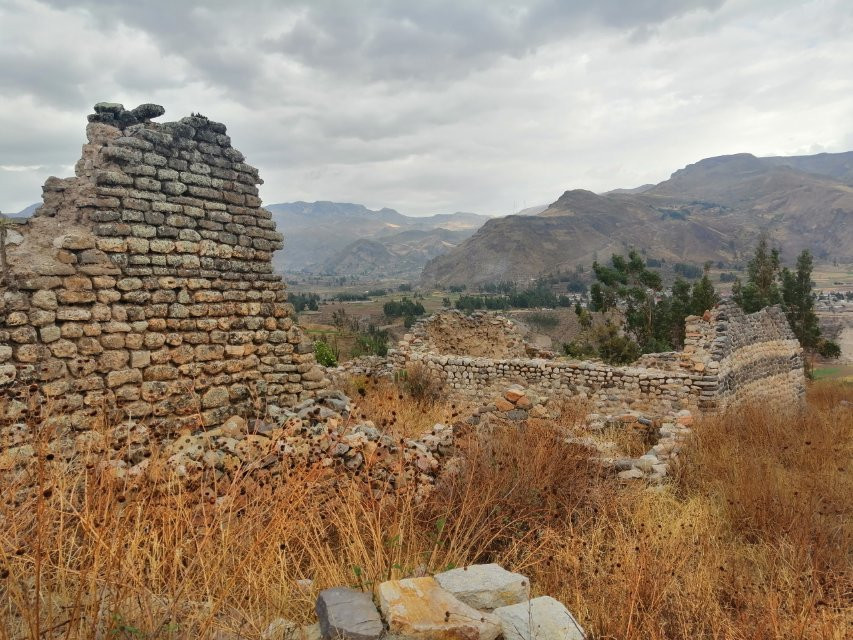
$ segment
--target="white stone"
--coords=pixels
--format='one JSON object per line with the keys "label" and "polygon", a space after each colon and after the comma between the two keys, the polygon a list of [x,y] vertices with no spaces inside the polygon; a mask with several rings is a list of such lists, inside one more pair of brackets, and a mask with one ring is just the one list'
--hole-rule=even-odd
{"label": "white stone", "polygon": [[501,620],[504,640],[584,640],[585,635],[581,627],[564,605],[549,596],[543,596],[529,601],[505,607],[496,608],[493,613]]}
{"label": "white stone", "polygon": [[489,564],[473,565],[444,572],[434,576],[441,587],[469,606],[481,610],[489,610],[529,600],[530,582],[525,576],[508,571],[499,565],[494,563]]}
{"label": "white stone", "polygon": [[636,468],[632,468],[618,473],[617,477],[622,480],[639,479],[644,477],[643,472]]}

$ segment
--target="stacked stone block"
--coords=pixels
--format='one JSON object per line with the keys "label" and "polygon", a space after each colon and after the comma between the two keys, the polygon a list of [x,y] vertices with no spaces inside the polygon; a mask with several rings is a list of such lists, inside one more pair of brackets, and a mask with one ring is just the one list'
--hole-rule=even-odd
{"label": "stacked stone block", "polygon": [[186,426],[215,426],[234,414],[263,410],[265,403],[290,406],[322,389],[327,382],[294,320],[282,280],[272,271],[271,254],[282,246],[282,237],[258,196],[259,174],[231,144],[224,125],[198,115],[163,124],[149,121],[164,112],[161,106],[143,105],[129,112],[118,104],[100,103],[89,117],[88,138],[73,178],[47,180],[43,206],[23,229],[23,242],[8,249],[12,274],[3,292],[0,321],[0,382],[12,398],[11,411],[36,397],[47,401],[53,421],[83,429],[106,410],[122,417],[158,422],[168,432]]}

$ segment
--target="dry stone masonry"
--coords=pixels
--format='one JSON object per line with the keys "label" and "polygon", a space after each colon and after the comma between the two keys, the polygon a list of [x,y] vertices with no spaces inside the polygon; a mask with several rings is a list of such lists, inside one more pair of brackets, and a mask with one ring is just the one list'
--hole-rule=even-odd
{"label": "dry stone masonry", "polygon": [[328,384],[294,320],[282,280],[272,272],[271,253],[282,247],[282,237],[258,196],[259,174],[232,145],[225,126],[197,114],[166,124],[151,121],[165,110],[149,103],[127,111],[120,104],[99,103],[88,118],[87,139],[73,178],[49,178],[44,187],[44,204],[7,247],[10,274],[0,291],[0,389],[4,389],[10,415],[22,415],[37,408],[58,426],[85,429],[108,409],[114,422],[127,418],[156,425],[165,434],[182,428],[215,427],[234,414],[266,411],[268,405],[291,406],[314,395]]}
{"label": "dry stone masonry", "polygon": [[[478,398],[485,397],[516,383],[545,395],[577,396],[589,400],[601,411],[637,410],[659,414],[684,410],[714,411],[749,398],[784,402],[801,399],[806,388],[801,349],[780,308],[772,307],[747,316],[730,301],[724,301],[703,316],[687,317],[685,346],[683,351],[644,355],[631,366],[612,366],[601,362],[569,360],[541,350],[536,358],[530,356],[537,348],[524,342],[519,331],[511,321],[489,313],[479,312],[467,317],[457,311],[443,311],[417,323],[390,355],[396,368],[403,369],[415,363],[423,364],[451,393]],[[447,343],[464,344],[452,337],[458,324],[472,347],[469,351],[446,352]],[[495,342],[492,337],[496,326],[499,332],[514,333],[514,337]]]}

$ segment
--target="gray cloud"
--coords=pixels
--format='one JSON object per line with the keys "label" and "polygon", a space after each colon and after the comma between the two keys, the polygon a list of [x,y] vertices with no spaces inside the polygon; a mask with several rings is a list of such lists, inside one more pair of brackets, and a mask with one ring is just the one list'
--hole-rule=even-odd
{"label": "gray cloud", "polygon": [[[423,0],[419,2],[324,0],[305,2],[207,0],[127,2],[100,0],[0,0],[0,209],[13,210],[34,201],[47,174],[65,172],[78,158],[86,114],[94,102],[109,99],[132,105],[151,100],[165,105],[170,119],[196,110],[227,123],[234,142],[262,172],[264,200],[338,199],[418,213],[464,209],[493,214],[554,199],[566,188],[604,189],[661,180],[682,165],[710,155],[740,151],[786,153],[848,149],[853,135],[853,40],[853,4],[842,0],[722,0],[478,1]],[[10,172],[1,166],[41,168]]]}

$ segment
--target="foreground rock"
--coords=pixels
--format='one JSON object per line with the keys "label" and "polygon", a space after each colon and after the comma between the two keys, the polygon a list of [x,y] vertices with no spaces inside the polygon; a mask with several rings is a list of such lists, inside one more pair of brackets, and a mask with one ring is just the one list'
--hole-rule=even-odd
{"label": "foreground rock", "polygon": [[345,640],[374,640],[382,634],[384,629],[380,616],[369,594],[344,587],[338,587],[321,591],[317,599],[316,608],[321,634],[324,640],[340,639]]}
{"label": "foreground rock", "polygon": [[495,609],[493,613],[500,621],[504,640],[584,640],[585,636],[583,630],[566,607],[556,600],[548,596],[543,596],[521,603]]}
{"label": "foreground rock", "polygon": [[529,581],[525,576],[505,570],[500,565],[494,564],[473,565],[444,572],[436,575],[435,579],[442,588],[452,594],[462,602],[476,609],[490,611],[496,608],[514,604],[528,600],[530,593]]}
{"label": "foreground rock", "polygon": [[377,588],[379,604],[391,634],[403,637],[424,640],[495,640],[501,633],[501,621],[489,613],[479,611],[469,606],[441,587],[435,578],[425,577],[383,582]]}

